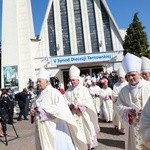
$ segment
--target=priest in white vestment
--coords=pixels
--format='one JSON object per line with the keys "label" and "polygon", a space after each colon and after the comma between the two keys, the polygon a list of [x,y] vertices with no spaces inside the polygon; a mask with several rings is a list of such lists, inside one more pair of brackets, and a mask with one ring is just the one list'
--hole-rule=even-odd
{"label": "priest in white vestment", "polygon": [[102,89],[103,96],[102,97],[103,102],[102,100],[102,102],[100,114],[101,119],[106,121],[107,122],[112,122],[113,118],[113,107],[112,94],[112,90],[109,86],[108,88],[108,80],[106,78],[102,78],[104,79],[101,79]]}
{"label": "priest in white vestment", "polygon": [[122,62],[123,69],[125,70],[127,77],[128,85],[127,85],[120,90],[116,104],[116,109],[121,118],[125,121],[125,150],[144,150],[144,147],[141,142],[141,137],[139,133],[139,121],[141,112],[148,99],[150,96],[150,83],[146,81],[142,78],[140,74],[142,61],[141,58],[129,53],[127,53],[124,58]]}
{"label": "priest in white vestment", "polygon": [[125,78],[126,73],[125,72],[123,68],[122,67],[121,65],[117,71],[118,80],[117,83],[114,84],[113,89],[112,95],[113,105],[113,124],[117,129],[120,134],[124,134],[125,133],[124,130],[124,123],[122,119],[120,117],[117,111],[116,110],[116,104],[119,93],[122,88],[128,84],[128,83]]}
{"label": "priest in white vestment", "polygon": [[93,99],[94,104],[96,109],[97,114],[99,115],[100,111],[100,107],[101,107],[103,101],[102,98],[104,94],[101,88],[97,85],[96,84],[96,78],[93,78],[90,80],[87,81],[91,81],[90,86],[88,88],[91,95]]}
{"label": "priest in white vestment", "polygon": [[150,59],[146,57],[143,56],[141,57],[142,61],[142,66],[141,71],[142,77],[146,80],[150,82]]}
{"label": "priest in white vestment", "polygon": [[68,104],[77,123],[80,129],[80,132],[83,133],[84,136],[86,140],[88,147],[88,149],[91,149],[93,147],[97,146],[97,134],[100,130],[98,123],[98,119],[95,107],[94,106],[93,100],[87,88],[88,87],[82,86],[84,85],[80,83],[80,69],[75,66],[71,66],[70,70],[69,71],[70,80],[72,84],[72,86],[68,88],[65,94]]}
{"label": "priest in white vestment", "polygon": [[150,97],[149,99],[145,105],[143,110],[141,114],[140,123],[140,134],[142,139],[142,143],[145,147],[145,149],[143,150],[150,150]]}
{"label": "priest in white vestment", "polygon": [[56,89],[51,86],[49,82],[50,75],[48,71],[44,68],[41,68],[39,72],[37,82],[37,86],[40,91],[40,93],[33,104],[33,109],[32,107],[31,113],[32,119],[34,115],[35,117],[36,129],[35,133],[36,141],[35,139],[36,149],[39,150],[87,150],[87,147],[86,142],[80,132],[78,132],[78,127],[74,118],[62,94]]}

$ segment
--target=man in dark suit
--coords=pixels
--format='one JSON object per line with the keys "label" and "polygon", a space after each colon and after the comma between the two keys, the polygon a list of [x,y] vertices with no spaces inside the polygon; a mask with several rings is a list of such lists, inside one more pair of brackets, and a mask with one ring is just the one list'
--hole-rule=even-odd
{"label": "man in dark suit", "polygon": [[8,124],[12,124],[13,122],[14,108],[14,102],[11,96],[9,95],[7,90],[3,90],[2,95],[2,101],[3,101],[5,105],[5,109],[7,113],[8,117],[8,121],[7,122]]}
{"label": "man in dark suit", "polygon": [[27,95],[28,92],[26,88],[24,88],[22,92],[17,93],[15,96],[16,101],[18,101],[18,105],[20,110],[19,115],[17,120],[20,121],[22,120],[22,115],[24,118],[24,120],[28,120],[28,119],[25,112],[26,99]]}
{"label": "man in dark suit", "polygon": [[0,137],[3,137],[7,130],[7,124],[6,126],[8,116],[6,110],[6,106],[5,101],[2,100],[2,97],[0,97]]}

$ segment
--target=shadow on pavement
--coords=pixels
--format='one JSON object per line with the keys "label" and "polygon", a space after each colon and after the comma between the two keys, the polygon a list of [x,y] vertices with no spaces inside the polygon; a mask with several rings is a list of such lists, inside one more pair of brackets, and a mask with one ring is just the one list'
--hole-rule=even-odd
{"label": "shadow on pavement", "polygon": [[100,143],[108,146],[113,147],[124,149],[125,149],[125,145],[124,141],[113,140],[109,139],[98,139],[98,143],[99,141]]}
{"label": "shadow on pavement", "polygon": [[110,127],[100,127],[100,132],[107,133],[105,134],[118,135],[119,136],[120,135],[118,131],[114,128]]}

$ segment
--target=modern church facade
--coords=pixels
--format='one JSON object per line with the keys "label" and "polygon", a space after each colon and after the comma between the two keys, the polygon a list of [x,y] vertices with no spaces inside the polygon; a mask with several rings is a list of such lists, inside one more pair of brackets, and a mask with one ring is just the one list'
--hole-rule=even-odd
{"label": "modern church facade", "polygon": [[27,86],[28,79],[30,78],[35,81],[37,73],[42,65],[44,66],[50,71],[52,76],[57,76],[64,87],[65,83],[66,84],[68,76],[68,71],[71,65],[75,65],[80,68],[81,72],[85,74],[87,73],[91,75],[103,71],[110,72],[114,70],[117,70],[123,57],[123,46],[122,46],[124,34],[121,34],[126,33],[119,29],[109,9],[105,0],[49,0],[45,16],[39,37],[35,37],[32,15],[31,0],[23,0],[19,1],[15,0],[5,0],[3,3],[2,26],[2,74],[1,76],[2,80],[1,87],[12,87],[16,90],[21,90]]}

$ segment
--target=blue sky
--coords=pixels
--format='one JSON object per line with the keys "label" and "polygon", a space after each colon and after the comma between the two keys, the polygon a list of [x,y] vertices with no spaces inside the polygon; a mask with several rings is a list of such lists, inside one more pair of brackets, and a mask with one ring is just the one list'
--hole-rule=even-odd
{"label": "blue sky", "polygon": [[134,14],[137,12],[139,13],[138,15],[139,19],[142,23],[142,24],[145,28],[144,30],[147,34],[148,40],[150,44],[150,41],[150,8],[150,0],[106,0],[106,1],[117,24],[119,28],[123,28],[124,29],[128,28],[130,23],[132,22]]}
{"label": "blue sky", "polygon": [[[106,0],[106,1],[113,16],[119,28],[124,29],[128,28],[130,23],[132,22],[134,14],[139,11],[139,15],[138,16],[144,27],[145,25],[145,30],[143,30],[147,33],[149,44],[150,42],[150,16],[149,18],[150,10],[150,0]],[[42,22],[43,21],[48,1],[49,0],[31,0],[33,10],[33,14],[35,33],[36,35],[40,34],[40,33]],[[2,0],[0,0],[0,41],[1,39],[1,23],[2,5]]]}

